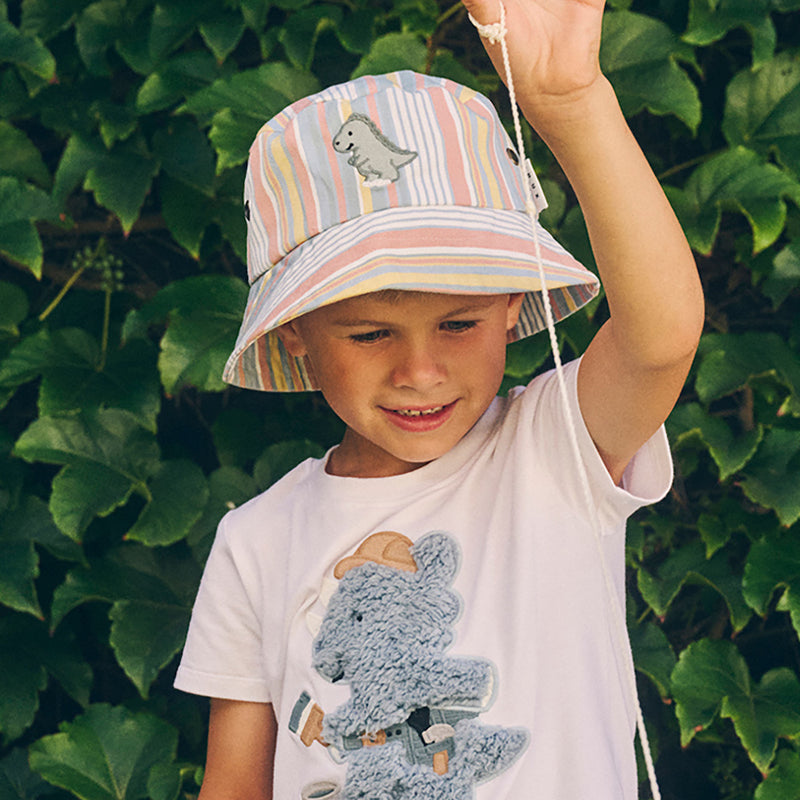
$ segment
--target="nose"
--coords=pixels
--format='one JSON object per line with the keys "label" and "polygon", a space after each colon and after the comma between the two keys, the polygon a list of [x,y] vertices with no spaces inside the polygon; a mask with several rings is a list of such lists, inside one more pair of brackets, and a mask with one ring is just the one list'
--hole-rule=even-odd
{"label": "nose", "polygon": [[446,378],[446,369],[444,363],[444,354],[440,352],[435,343],[427,340],[405,343],[403,347],[399,349],[392,371],[392,384],[398,388],[409,388],[419,391],[426,391],[443,383]]}

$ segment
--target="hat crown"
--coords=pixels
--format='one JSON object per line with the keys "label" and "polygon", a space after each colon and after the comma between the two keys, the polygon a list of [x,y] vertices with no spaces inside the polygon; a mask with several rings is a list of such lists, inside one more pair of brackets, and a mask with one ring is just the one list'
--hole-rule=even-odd
{"label": "hat crown", "polygon": [[251,148],[244,195],[248,210],[248,274],[251,285],[302,243],[339,224],[384,209],[432,206],[456,206],[524,210],[524,190],[509,139],[491,103],[478,92],[446,79],[402,71],[379,76],[367,76],[326,89],[296,102],[264,124]]}

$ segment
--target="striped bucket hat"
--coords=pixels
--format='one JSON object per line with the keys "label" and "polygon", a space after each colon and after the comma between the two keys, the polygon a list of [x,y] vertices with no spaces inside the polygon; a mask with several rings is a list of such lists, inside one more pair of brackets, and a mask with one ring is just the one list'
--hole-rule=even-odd
{"label": "striped bucket hat", "polygon": [[[264,125],[251,147],[244,192],[250,291],[241,330],[222,377],[234,385],[262,390],[300,391],[318,388],[305,359],[288,355],[275,331],[281,325],[322,306],[351,297],[386,289],[456,293],[526,293],[519,322],[509,340],[525,337],[545,327],[532,228],[525,206],[524,179],[518,158],[491,102],[474,90],[445,79],[405,71],[359,78],[297,101]],[[586,303],[599,291],[598,280],[541,228],[539,241],[554,316],[558,321]]]}

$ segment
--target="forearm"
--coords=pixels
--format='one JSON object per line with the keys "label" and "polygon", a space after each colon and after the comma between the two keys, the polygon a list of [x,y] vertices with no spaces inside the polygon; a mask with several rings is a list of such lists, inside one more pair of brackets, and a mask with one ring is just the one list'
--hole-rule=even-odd
{"label": "forearm", "polygon": [[625,347],[626,357],[655,368],[689,357],[694,351],[704,318],[702,292],[692,253],[667,199],[628,126],[608,81],[601,77],[578,98],[550,99],[547,109],[520,97],[521,108],[561,164],[582,208],[611,313],[609,334]]}

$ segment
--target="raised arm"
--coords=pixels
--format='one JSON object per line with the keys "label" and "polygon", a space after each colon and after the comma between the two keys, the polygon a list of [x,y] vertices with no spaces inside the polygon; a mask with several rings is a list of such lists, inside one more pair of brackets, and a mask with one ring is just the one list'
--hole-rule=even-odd
{"label": "raised arm", "polygon": [[[521,110],[560,163],[581,205],[610,309],[610,318],[598,333],[584,355],[578,379],[579,402],[586,425],[613,479],[618,482],[632,456],[668,416],[678,397],[692,361],[704,320],[702,291],[693,257],[673,212],[625,120],[611,86],[599,69],[599,45],[604,0],[505,0],[511,70]],[[498,0],[465,0],[464,4],[480,24],[496,22],[500,15]],[[484,44],[500,75],[504,77],[499,45]]]}

